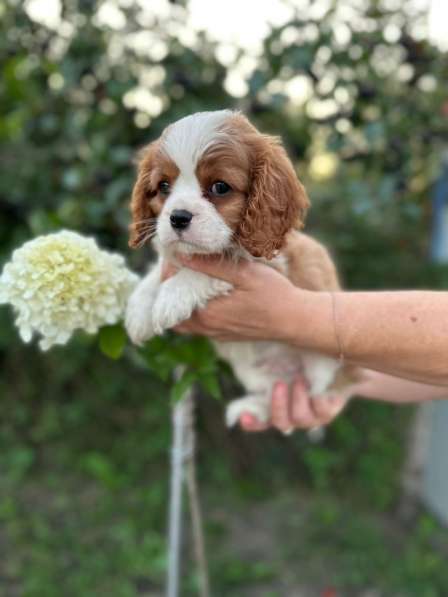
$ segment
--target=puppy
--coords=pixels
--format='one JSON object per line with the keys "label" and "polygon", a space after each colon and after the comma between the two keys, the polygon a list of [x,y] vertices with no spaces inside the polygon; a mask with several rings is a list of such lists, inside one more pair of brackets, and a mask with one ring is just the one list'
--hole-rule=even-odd
{"label": "puppy", "polygon": [[[175,261],[175,254],[222,254],[232,258],[258,259],[280,271],[296,285],[306,289],[336,291],[340,289],[336,270],[325,248],[316,241],[300,232],[309,203],[307,196],[279,139],[259,133],[241,113],[223,110],[197,113],[183,118],[166,128],[161,137],[143,149],[131,201],[132,217],[130,247],[140,247],[152,238],[159,255],[158,260],[130,297],[126,315],[126,329],[132,341],[139,344],[189,318],[194,310],[205,306],[210,299],[228,292],[231,288],[228,283],[185,268],[181,269],[170,279],[161,282],[162,260]],[[217,352],[231,364],[236,375],[245,388],[246,395],[228,405],[226,413],[227,425],[234,425],[244,411],[250,413],[263,422],[268,421],[272,385],[279,379],[290,381],[300,373],[308,380],[311,397],[322,395],[331,387],[341,366],[338,360],[276,342],[216,342]]]}

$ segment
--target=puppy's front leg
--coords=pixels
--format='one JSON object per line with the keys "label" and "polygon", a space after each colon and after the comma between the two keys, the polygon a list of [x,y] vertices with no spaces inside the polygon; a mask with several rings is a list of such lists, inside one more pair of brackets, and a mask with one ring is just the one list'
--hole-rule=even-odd
{"label": "puppy's front leg", "polygon": [[229,283],[213,278],[201,273],[193,271],[187,268],[183,268],[161,285],[153,309],[153,324],[155,333],[160,334],[190,317],[195,309],[204,307],[208,300],[226,293],[232,288]]}
{"label": "puppy's front leg", "polygon": [[139,345],[150,338],[155,335],[153,323],[153,308],[155,300],[161,284],[161,270],[162,262],[160,258],[158,262],[136,287],[129,299],[127,306],[125,318],[125,326],[128,334],[133,343]]}

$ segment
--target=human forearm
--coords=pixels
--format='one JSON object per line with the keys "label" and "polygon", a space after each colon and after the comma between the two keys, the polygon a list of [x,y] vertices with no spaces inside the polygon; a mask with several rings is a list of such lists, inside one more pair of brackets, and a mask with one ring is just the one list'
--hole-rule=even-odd
{"label": "human forearm", "polygon": [[377,400],[399,404],[419,402],[425,402],[431,400],[448,398],[448,387],[430,385],[404,379],[376,371],[370,370],[364,370],[362,373],[362,380],[355,388],[356,395],[361,398]]}
{"label": "human forearm", "polygon": [[239,263],[224,261],[184,258],[182,262],[188,267],[228,282],[234,287],[230,294],[211,301],[206,308],[195,312],[190,320],[177,327],[178,331],[204,334],[219,340],[275,340],[288,342],[299,347],[338,357],[342,353],[347,361],[356,365],[429,384],[448,386],[448,292],[331,292],[303,290],[292,285],[290,281],[274,270],[261,264],[243,261]]}
{"label": "human forearm", "polygon": [[[281,324],[286,340],[296,345],[337,356],[341,350],[345,359],[351,363],[429,384],[448,385],[448,294],[440,292],[341,292],[334,295],[336,309],[333,310],[331,293],[311,292],[295,289],[296,310],[292,309],[287,301],[288,308],[283,311]],[[285,321],[289,316],[292,321]]]}

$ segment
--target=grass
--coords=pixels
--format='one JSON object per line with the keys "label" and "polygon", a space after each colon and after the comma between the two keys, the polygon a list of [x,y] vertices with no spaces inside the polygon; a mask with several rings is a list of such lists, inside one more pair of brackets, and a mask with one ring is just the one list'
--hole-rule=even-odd
{"label": "grass", "polygon": [[[166,563],[165,531],[169,442],[169,409],[165,388],[137,369],[102,358],[84,339],[69,348],[39,356],[31,348],[14,346],[4,354],[0,387],[0,595],[4,597],[121,597],[162,595]],[[207,524],[207,541],[214,597],[314,597],[373,597],[445,597],[448,593],[448,534],[424,511],[414,521],[403,524],[394,514],[406,418],[405,411],[382,406],[356,406],[332,427],[324,443],[313,447],[301,433],[287,440],[274,434],[247,438],[237,432],[228,433],[222,426],[222,405],[209,400],[201,401],[199,412],[200,443],[199,466]],[[190,546],[185,542],[186,561],[182,596],[198,594]],[[28,363],[25,376],[21,363]]]}

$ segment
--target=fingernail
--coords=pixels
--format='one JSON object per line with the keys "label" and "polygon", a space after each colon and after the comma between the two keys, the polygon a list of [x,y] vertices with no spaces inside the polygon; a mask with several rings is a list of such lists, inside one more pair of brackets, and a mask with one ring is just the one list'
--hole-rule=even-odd
{"label": "fingernail", "polygon": [[286,393],[288,389],[286,382],[278,381],[274,384],[273,392],[277,395],[282,395]]}
{"label": "fingernail", "polygon": [[240,423],[244,426],[249,426],[253,425],[256,421],[256,420],[252,415],[248,414],[242,414],[240,418]]}

